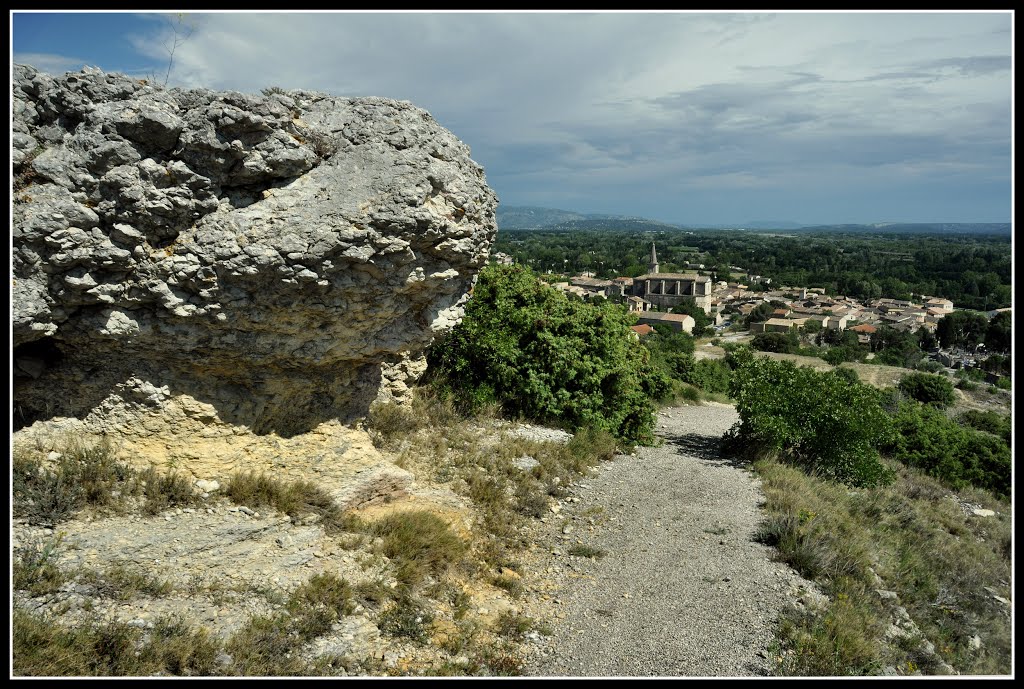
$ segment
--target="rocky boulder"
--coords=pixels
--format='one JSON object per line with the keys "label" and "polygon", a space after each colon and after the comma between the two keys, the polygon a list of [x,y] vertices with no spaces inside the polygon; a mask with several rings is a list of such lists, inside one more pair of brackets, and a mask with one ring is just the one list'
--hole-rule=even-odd
{"label": "rocky boulder", "polygon": [[14,412],[16,428],[53,417],[75,417],[95,432],[135,435],[190,434],[224,427],[291,437],[326,421],[361,415],[375,398],[406,389],[410,379],[423,372],[423,348],[458,322],[477,273],[485,263],[496,232],[496,198],[466,146],[424,111],[406,102],[375,98],[343,98],[310,91],[269,89],[263,95],[160,88],[126,76],[89,69],[56,77],[18,64],[13,76],[13,260]]}

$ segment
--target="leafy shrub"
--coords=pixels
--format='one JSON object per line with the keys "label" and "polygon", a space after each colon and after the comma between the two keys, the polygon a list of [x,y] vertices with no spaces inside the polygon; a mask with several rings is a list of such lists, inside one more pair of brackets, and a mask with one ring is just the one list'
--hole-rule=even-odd
{"label": "leafy shrub", "polygon": [[894,418],[896,433],[885,449],[901,462],[920,469],[954,488],[962,488],[970,485],[988,490],[998,495],[1008,496],[1010,491],[1011,457],[1009,446],[992,435],[966,428],[951,420],[937,408],[912,402],[902,402]]}
{"label": "leafy shrub", "polygon": [[916,364],[915,369],[922,372],[931,373],[938,373],[944,370],[944,366],[936,361],[928,359],[923,359]]}
{"label": "leafy shrub", "polygon": [[961,414],[957,419],[962,424],[976,430],[987,432],[1003,439],[1008,446],[1011,444],[1011,421],[1009,416],[993,411],[986,411],[970,410]]}
{"label": "leafy shrub", "polygon": [[843,345],[831,347],[823,353],[821,358],[831,365],[836,366],[844,362],[857,362],[862,361],[866,358],[867,350],[859,346]]}
{"label": "leafy shrub", "polygon": [[797,337],[793,333],[765,332],[755,335],[751,342],[751,346],[760,351],[783,353],[791,353],[798,348],[799,344]]}
{"label": "leafy shrub", "polygon": [[655,392],[646,350],[629,333],[630,316],[618,305],[607,304],[596,306],[568,300],[564,295],[538,281],[530,270],[517,266],[489,266],[482,270],[462,321],[444,341],[431,348],[429,359],[437,383],[470,410],[497,401],[511,414],[575,429],[592,425],[608,430],[621,439],[636,443],[653,443],[654,407],[650,395]]}
{"label": "leafy shrub", "polygon": [[724,361],[716,359],[703,359],[694,362],[693,366],[684,375],[683,380],[707,392],[718,393],[728,393],[732,370]]}
{"label": "leafy shrub", "polygon": [[860,381],[858,374],[853,368],[845,367],[837,367],[831,371],[832,374],[841,378],[851,384],[858,384]]}
{"label": "leafy shrub", "polygon": [[948,406],[956,400],[953,386],[949,380],[943,376],[914,372],[901,377],[897,387],[905,394],[925,404],[931,404],[940,408]]}
{"label": "leafy shrub", "polygon": [[743,356],[744,360],[734,371],[730,394],[735,401],[740,420],[729,432],[726,445],[737,450],[778,455],[824,477],[860,486],[873,485],[891,481],[891,473],[880,461],[877,446],[888,438],[890,425],[888,416],[882,408],[880,395],[875,389],[858,383],[854,384],[832,373],[820,373],[808,367],[798,367],[791,362]]}

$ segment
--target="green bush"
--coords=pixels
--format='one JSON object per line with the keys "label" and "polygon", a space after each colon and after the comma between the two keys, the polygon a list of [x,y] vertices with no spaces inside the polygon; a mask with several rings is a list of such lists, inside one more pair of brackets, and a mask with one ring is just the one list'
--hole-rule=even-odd
{"label": "green bush", "polygon": [[942,411],[934,407],[913,402],[902,402],[894,416],[896,433],[885,449],[901,462],[920,469],[954,488],[962,488],[970,485],[990,491],[998,495],[1008,496],[1010,489],[1011,455],[1009,445],[1000,439],[989,434],[964,427],[948,418]]}
{"label": "green bush", "polygon": [[863,361],[866,357],[867,351],[862,347],[847,345],[841,345],[839,346],[833,346],[826,350],[820,357],[830,364],[836,366],[844,362],[856,362]]}
{"label": "green bush", "polygon": [[760,351],[783,353],[793,353],[799,346],[799,342],[795,334],[790,333],[770,332],[765,332],[755,335],[751,342],[751,346]]}
{"label": "green bush", "polygon": [[956,399],[952,383],[944,376],[916,372],[905,375],[901,378],[897,387],[905,394],[923,403],[943,408],[953,403]]}
{"label": "green bush", "polygon": [[831,371],[832,374],[841,378],[851,384],[856,384],[860,382],[857,372],[853,368],[845,367],[837,367]]}
{"label": "green bush", "polygon": [[944,370],[944,366],[936,361],[928,359],[923,359],[917,363],[914,368],[919,371],[929,373],[938,373]]}
{"label": "green bush", "polygon": [[330,495],[321,487],[314,482],[302,481],[285,482],[270,477],[263,473],[247,471],[234,474],[229,478],[224,487],[224,495],[236,504],[256,508],[272,507],[278,511],[297,519],[310,515],[316,515],[325,529],[329,531],[336,531],[340,528],[343,518],[340,510]]}
{"label": "green bush", "polygon": [[986,411],[970,410],[961,414],[957,419],[962,424],[973,429],[986,432],[1001,438],[1009,447],[1011,444],[1011,433],[1012,429],[1010,417],[994,411]]}
{"label": "green bush", "polygon": [[881,395],[873,388],[858,383],[854,384],[830,372],[820,373],[808,367],[798,367],[791,362],[744,356],[734,371],[730,394],[735,401],[740,420],[728,433],[726,446],[734,449],[766,455],[776,454],[814,474],[858,486],[868,486],[891,481],[891,473],[880,461],[878,446],[889,438],[890,428],[889,418],[881,406]]}
{"label": "green bush", "polygon": [[725,361],[714,359],[703,359],[694,362],[690,368],[683,377],[682,380],[707,392],[716,393],[727,393],[732,375],[732,370]]}
{"label": "green bush", "polygon": [[591,425],[608,430],[621,439],[635,443],[653,443],[654,409],[652,393],[658,392],[646,350],[630,333],[631,316],[618,305],[608,304],[597,306],[568,300],[563,294],[541,283],[529,269],[517,266],[490,266],[481,271],[463,320],[444,341],[432,347],[428,357],[435,382],[470,410],[499,401],[508,413],[573,429]]}

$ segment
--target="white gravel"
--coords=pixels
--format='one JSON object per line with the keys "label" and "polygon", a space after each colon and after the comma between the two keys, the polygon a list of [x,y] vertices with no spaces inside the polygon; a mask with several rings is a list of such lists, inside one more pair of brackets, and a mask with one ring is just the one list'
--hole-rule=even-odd
{"label": "white gravel", "polygon": [[[712,404],[668,409],[659,415],[658,434],[665,441],[660,447],[638,448],[634,456],[621,456],[602,466],[596,476],[582,480],[556,519],[549,520],[546,555],[533,565],[540,573],[551,568],[557,589],[544,607],[559,610],[551,625],[554,634],[536,647],[522,674],[534,676],[764,676],[770,664],[768,649],[779,611],[795,596],[796,585],[810,585],[784,565],[771,561],[772,550],[751,540],[762,514],[758,507],[763,499],[756,476],[718,456],[717,440],[738,419],[733,406]],[[570,557],[565,553],[578,543],[607,551],[601,559]],[[570,518],[569,533],[565,535],[562,518]]]}

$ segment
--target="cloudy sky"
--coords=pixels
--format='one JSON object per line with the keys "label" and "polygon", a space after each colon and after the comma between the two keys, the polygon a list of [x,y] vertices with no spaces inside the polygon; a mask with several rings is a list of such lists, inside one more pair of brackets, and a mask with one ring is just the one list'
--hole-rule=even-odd
{"label": "cloudy sky", "polygon": [[[585,212],[621,213],[692,224],[740,224],[761,219],[807,223],[934,222],[1009,222],[1012,202],[1012,12],[965,13],[444,13],[190,13],[185,15],[174,57],[168,84],[256,92],[268,86],[313,89],[346,96],[382,96],[413,101],[468,144],[503,204],[545,206]],[[12,58],[56,74],[88,65],[164,81],[176,15],[33,13],[12,12]]]}

